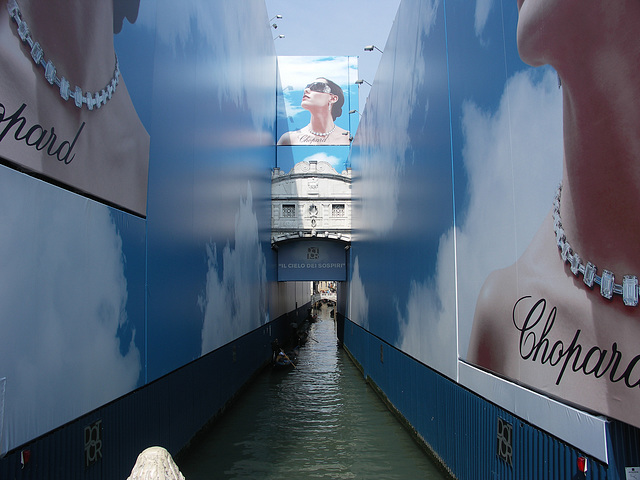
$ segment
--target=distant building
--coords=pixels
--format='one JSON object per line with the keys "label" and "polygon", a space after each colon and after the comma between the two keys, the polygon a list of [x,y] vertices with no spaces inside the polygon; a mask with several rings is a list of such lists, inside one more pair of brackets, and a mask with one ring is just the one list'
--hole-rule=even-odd
{"label": "distant building", "polygon": [[271,241],[272,245],[283,241],[301,238],[324,238],[351,242],[351,168],[339,174],[327,161],[311,161],[298,162],[288,174],[277,168],[272,171],[272,215],[271,226],[272,232]]}

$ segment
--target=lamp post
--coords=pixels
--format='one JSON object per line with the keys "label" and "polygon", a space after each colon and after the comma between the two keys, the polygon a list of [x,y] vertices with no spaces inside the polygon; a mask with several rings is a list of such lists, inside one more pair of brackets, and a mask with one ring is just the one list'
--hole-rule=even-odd
{"label": "lamp post", "polygon": [[367,81],[363,79],[359,79],[355,81],[355,84],[359,85],[359,86],[365,83],[371,87],[372,87],[372,84]]}
{"label": "lamp post", "polygon": [[374,49],[380,52],[381,53],[383,53],[383,51],[379,49],[379,48],[374,45],[369,45],[364,47],[364,51],[373,51]]}
{"label": "lamp post", "polygon": [[269,22],[271,25],[272,28],[277,29],[278,27],[279,26],[275,23],[271,23],[274,19],[281,19],[283,18],[282,15],[278,15],[280,14],[276,15],[269,20]]}

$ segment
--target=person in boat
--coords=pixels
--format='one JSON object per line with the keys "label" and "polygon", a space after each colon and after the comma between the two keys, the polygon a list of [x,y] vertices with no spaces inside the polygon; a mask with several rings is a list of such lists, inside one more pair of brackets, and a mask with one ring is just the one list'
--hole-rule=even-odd
{"label": "person in boat", "polygon": [[278,364],[286,364],[290,362],[289,358],[288,357],[284,352],[283,350],[279,350],[279,352],[277,353],[275,362]]}
{"label": "person in boat", "polygon": [[279,341],[276,337],[271,344],[272,350],[272,360],[276,363],[282,362],[282,361],[286,356],[282,348],[279,343]]}

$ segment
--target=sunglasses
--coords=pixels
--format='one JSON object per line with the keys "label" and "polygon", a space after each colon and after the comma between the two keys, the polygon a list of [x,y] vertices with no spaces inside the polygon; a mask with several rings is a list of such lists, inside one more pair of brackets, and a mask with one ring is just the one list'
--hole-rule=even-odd
{"label": "sunglasses", "polygon": [[309,89],[310,91],[330,94],[332,91],[331,92],[331,88],[327,83],[321,82],[314,82],[307,85],[306,85],[305,89]]}

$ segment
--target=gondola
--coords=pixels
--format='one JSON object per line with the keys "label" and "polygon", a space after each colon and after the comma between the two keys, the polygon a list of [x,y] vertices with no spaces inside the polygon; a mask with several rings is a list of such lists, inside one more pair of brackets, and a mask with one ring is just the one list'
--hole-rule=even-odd
{"label": "gondola", "polygon": [[295,367],[294,363],[288,358],[279,358],[281,359],[276,359],[273,363],[273,369],[276,370],[287,370],[291,369]]}
{"label": "gondola", "polygon": [[291,369],[296,367],[294,361],[297,357],[297,348],[287,354],[286,355],[282,349],[278,350],[276,354],[274,351],[274,356],[272,364],[274,369],[279,370],[286,370]]}

